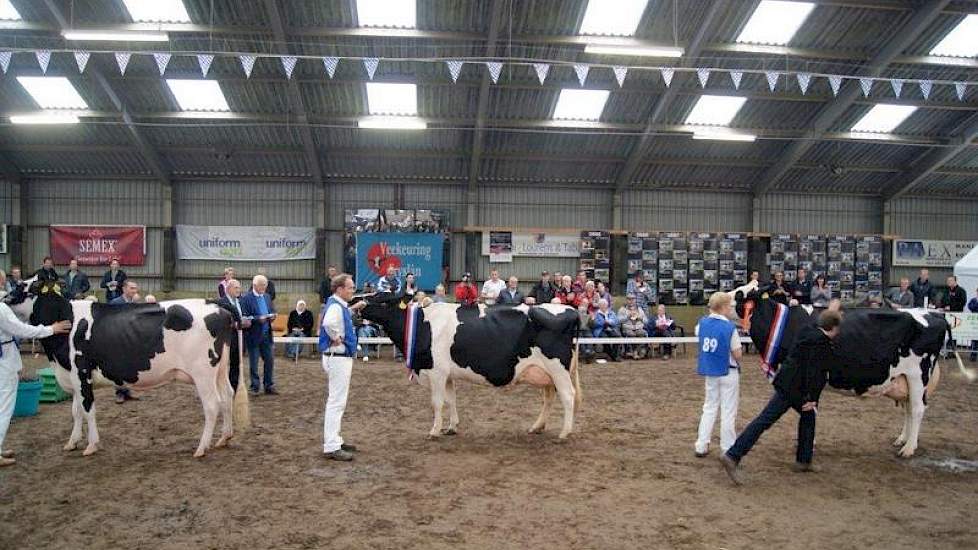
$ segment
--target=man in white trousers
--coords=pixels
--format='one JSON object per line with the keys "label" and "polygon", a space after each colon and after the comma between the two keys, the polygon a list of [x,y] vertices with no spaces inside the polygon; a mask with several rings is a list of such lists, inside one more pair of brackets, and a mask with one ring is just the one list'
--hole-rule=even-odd
{"label": "man in white trousers", "polygon": [[349,274],[341,274],[334,277],[331,282],[332,295],[327,299],[320,324],[319,349],[322,354],[322,365],[328,377],[328,395],[325,408],[324,423],[324,453],[326,458],[341,461],[351,461],[356,448],[352,445],[345,444],[340,434],[342,418],[346,405],[354,358],[357,350],[357,334],[353,325],[351,311],[364,307],[367,302],[361,302],[351,307],[347,304],[352,298],[356,290],[355,283]]}
{"label": "man in white trousers", "polygon": [[[26,324],[20,321],[6,304],[0,302],[0,467],[10,466],[16,463],[12,452],[3,450],[3,443],[13,414],[18,384],[18,372],[23,369],[18,344],[19,339],[44,338],[56,334],[69,333],[71,326],[71,321],[60,321],[48,326],[35,326]],[[0,270],[0,288],[6,288],[6,274]]]}
{"label": "man in white trousers", "polygon": [[718,410],[721,416],[720,443],[723,452],[733,445],[736,438],[735,425],[739,399],[739,360],[742,355],[741,343],[735,324],[729,320],[732,298],[726,293],[717,292],[711,295],[709,302],[710,314],[700,320],[696,328],[699,343],[697,373],[705,377],[705,399],[695,447],[695,456],[701,458],[708,454],[710,441]]}

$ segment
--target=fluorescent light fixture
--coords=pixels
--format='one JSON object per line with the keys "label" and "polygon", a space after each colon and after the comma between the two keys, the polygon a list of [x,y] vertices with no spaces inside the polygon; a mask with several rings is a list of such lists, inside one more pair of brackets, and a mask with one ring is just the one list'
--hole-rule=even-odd
{"label": "fluorescent light fixture", "polygon": [[699,131],[694,132],[693,139],[698,140],[713,140],[726,141],[749,142],[754,142],[757,136],[750,134],[744,134],[728,131],[723,131],[727,129],[715,129]]}
{"label": "fluorescent light fixture", "polygon": [[884,133],[891,132],[909,117],[912,113],[916,111],[917,107],[905,105],[881,104],[876,104],[849,130],[853,132]]}
{"label": "fluorescent light fixture", "polygon": [[734,96],[701,95],[699,99],[686,119],[684,124],[714,126],[728,126],[746,101],[746,97]]}
{"label": "fluorescent light fixture", "polygon": [[12,115],[9,117],[12,124],[25,125],[44,125],[67,124],[77,124],[81,121],[77,116],[70,113],[48,112],[41,112],[43,113],[24,115]]}
{"label": "fluorescent light fixture", "polygon": [[182,111],[199,111],[203,112],[230,111],[227,101],[217,81],[211,80],[196,80],[166,79],[167,84]]}
{"label": "fluorescent light fixture", "polygon": [[0,0],[0,20],[21,20],[22,18],[18,11],[14,7],[9,0]]}
{"label": "fluorescent light fixture", "polygon": [[577,120],[594,121],[599,120],[610,94],[609,90],[596,90],[562,89],[553,115],[554,120]]}
{"label": "fluorescent light fixture", "polygon": [[368,82],[366,84],[368,111],[371,115],[417,115],[417,92],[416,85],[412,83],[384,83]]}
{"label": "fluorescent light fixture", "polygon": [[585,53],[594,54],[625,56],[659,57],[668,58],[678,58],[683,55],[684,49],[680,47],[656,46],[642,46],[630,45],[622,43],[617,44],[613,42],[598,41],[585,45]]}
{"label": "fluorescent light fixture", "polygon": [[777,0],[762,0],[754,11],[743,30],[736,41],[740,42],[760,44],[784,45],[789,42],[814,8],[814,3]]}
{"label": "fluorescent light fixture", "polygon": [[416,9],[415,0],[356,0],[358,22],[361,27],[381,27],[416,28]]}
{"label": "fluorescent light fixture", "polygon": [[191,19],[182,0],[122,0],[125,6],[134,22],[173,23],[190,23]]}
{"label": "fluorescent light fixture", "polygon": [[589,0],[579,33],[583,35],[601,35],[630,36],[634,35],[649,0],[614,0],[613,4],[605,0]]}
{"label": "fluorescent light fixture", "polygon": [[133,32],[117,31],[83,30],[65,30],[62,34],[66,40],[79,41],[114,41],[137,42],[165,42],[169,40],[168,34],[161,32]]}
{"label": "fluorescent light fixture", "polygon": [[422,130],[427,128],[427,123],[423,120],[416,117],[394,116],[369,116],[358,119],[358,125],[360,128],[373,129],[413,130]]}
{"label": "fluorescent light fixture", "polygon": [[85,100],[81,97],[70,81],[65,77],[48,77],[18,76],[17,79],[20,84],[31,96],[41,109],[88,109],[89,107]]}
{"label": "fluorescent light fixture", "polygon": [[972,14],[967,16],[952,30],[930,51],[930,55],[952,57],[978,57],[978,14]]}

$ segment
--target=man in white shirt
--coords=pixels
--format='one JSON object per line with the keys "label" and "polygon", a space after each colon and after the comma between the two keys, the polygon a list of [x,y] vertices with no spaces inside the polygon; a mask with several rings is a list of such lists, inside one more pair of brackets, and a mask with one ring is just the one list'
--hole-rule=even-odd
{"label": "man in white shirt", "polygon": [[482,296],[486,304],[495,304],[500,293],[505,289],[506,283],[499,278],[499,274],[497,270],[492,270],[490,273],[490,279],[485,281],[482,290]]}
{"label": "man in white shirt", "polygon": [[[57,334],[67,334],[71,327],[71,321],[60,321],[48,326],[33,326],[21,322],[6,304],[0,302],[0,467],[10,466],[16,463],[12,452],[3,452],[3,444],[13,412],[16,398],[18,382],[18,372],[23,369],[18,344],[18,339],[44,338]],[[0,270],[0,289],[6,286],[6,274]]]}
{"label": "man in white shirt", "polygon": [[327,459],[342,461],[352,461],[356,446],[345,444],[340,434],[342,418],[345,409],[354,358],[357,352],[357,334],[352,321],[352,312],[367,306],[365,300],[352,306],[347,305],[357,289],[351,276],[344,273],[333,278],[331,285],[332,294],[326,301],[321,322],[319,338],[319,349],[322,354],[322,365],[328,379],[328,393],[324,417],[324,454]]}

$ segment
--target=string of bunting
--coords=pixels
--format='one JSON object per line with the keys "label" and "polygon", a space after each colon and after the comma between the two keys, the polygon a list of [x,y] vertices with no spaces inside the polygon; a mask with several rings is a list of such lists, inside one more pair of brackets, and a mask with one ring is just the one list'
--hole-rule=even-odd
{"label": "string of bunting", "polygon": [[[250,78],[259,59],[278,59],[286,78],[291,79],[298,62],[314,61],[322,64],[329,79],[334,78],[340,62],[360,62],[368,79],[372,81],[379,66],[384,61],[403,62],[445,63],[453,83],[457,82],[465,64],[485,68],[493,84],[497,84],[504,65],[531,66],[541,85],[545,83],[552,66],[572,67],[582,88],[594,69],[609,69],[621,88],[630,71],[655,71],[659,73],[665,86],[670,87],[676,72],[695,73],[701,88],[705,88],[711,76],[716,73],[726,73],[738,91],[745,75],[763,75],[772,93],[781,81],[786,90],[795,81],[802,95],[806,95],[814,81],[821,78],[827,81],[834,97],[838,95],[845,81],[855,81],[865,98],[870,96],[877,82],[886,82],[895,97],[900,98],[905,91],[905,85],[914,83],[924,99],[928,101],[936,85],[952,88],[958,100],[963,102],[970,89],[978,87],[978,82],[918,78],[865,77],[798,71],[714,68],[710,67],[631,67],[616,65],[557,62],[544,62],[536,60],[488,60],[480,58],[450,59],[440,58],[427,59],[321,56],[292,56],[268,54],[225,54],[220,57],[237,57],[246,78]],[[173,56],[195,57],[203,77],[207,77],[217,53],[199,53],[51,50],[1,50],[0,55],[0,73],[8,74],[14,54],[28,54],[34,57],[43,74],[47,73],[53,54],[72,54],[80,74],[84,73],[92,54],[113,54],[120,74],[124,76],[133,56],[152,56],[160,75],[164,75]]]}

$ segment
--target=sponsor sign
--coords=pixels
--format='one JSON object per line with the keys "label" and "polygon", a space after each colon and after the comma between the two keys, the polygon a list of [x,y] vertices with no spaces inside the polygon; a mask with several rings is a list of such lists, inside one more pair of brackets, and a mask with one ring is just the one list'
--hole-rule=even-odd
{"label": "sponsor sign", "polygon": [[394,267],[402,279],[408,273],[414,273],[419,289],[431,291],[441,282],[444,235],[432,233],[358,233],[356,237],[356,283],[359,288],[368,282],[376,286],[380,278],[386,275],[388,267]]}
{"label": "sponsor sign", "polygon": [[107,265],[112,258],[117,258],[122,266],[140,266],[145,264],[146,249],[145,226],[71,226],[57,225],[49,227],[50,247],[51,255],[56,265],[67,265],[72,258],[77,258],[79,265]]}
{"label": "sponsor sign", "polygon": [[958,312],[945,312],[945,317],[952,330],[952,336],[959,347],[963,346],[968,347],[973,340],[978,340],[978,313]]}
{"label": "sponsor sign", "polygon": [[893,239],[893,255],[892,266],[953,267],[957,261],[963,257],[978,244],[973,241],[954,241],[911,239]]}
{"label": "sponsor sign", "polygon": [[176,225],[177,257],[184,260],[264,261],[306,260],[315,258],[315,227],[241,226],[202,226]]}
{"label": "sponsor sign", "polygon": [[[511,244],[512,256],[558,257],[575,258],[580,257],[580,235],[571,235],[536,233],[511,233]],[[491,234],[499,233],[484,231],[482,237],[482,255],[491,256]]]}
{"label": "sponsor sign", "polygon": [[489,254],[490,262],[495,263],[511,263],[513,256],[513,236],[512,232],[496,231],[491,231],[490,235]]}

